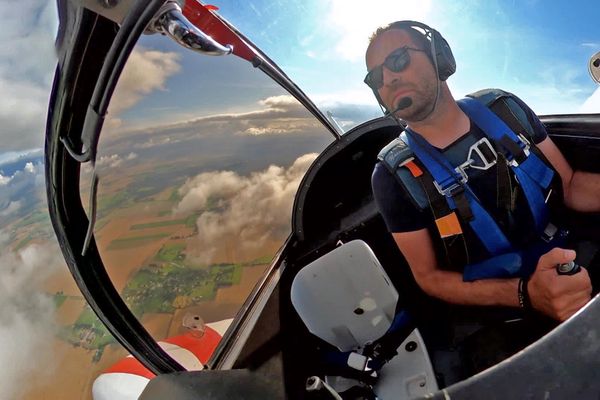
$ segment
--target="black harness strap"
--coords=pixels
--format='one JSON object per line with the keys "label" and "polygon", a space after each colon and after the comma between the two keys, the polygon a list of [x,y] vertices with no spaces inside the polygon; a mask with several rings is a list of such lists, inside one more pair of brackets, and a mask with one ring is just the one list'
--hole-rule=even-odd
{"label": "black harness strap", "polygon": [[[432,214],[435,221],[448,216],[453,213],[444,197],[438,191],[434,184],[433,176],[423,167],[423,174],[417,179],[427,196]],[[469,263],[469,255],[465,238],[463,233],[451,236],[446,236],[440,235],[445,252],[447,265],[455,267]],[[455,196],[455,201],[461,218],[468,218],[470,213],[472,219],[472,213],[463,192],[462,197],[467,203],[465,208],[464,203]]]}

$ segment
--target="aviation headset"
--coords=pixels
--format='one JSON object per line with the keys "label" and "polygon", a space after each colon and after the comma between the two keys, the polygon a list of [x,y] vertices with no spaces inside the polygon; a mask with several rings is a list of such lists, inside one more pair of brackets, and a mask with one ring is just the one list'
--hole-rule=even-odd
{"label": "aviation headset", "polygon": [[[438,77],[440,81],[444,81],[456,71],[456,63],[450,47],[448,43],[439,32],[425,24],[417,21],[404,20],[394,22],[388,25],[385,31],[392,29],[412,29],[422,34],[431,43],[430,51],[426,53],[434,65]],[[372,89],[375,96],[378,101],[386,111],[386,114],[390,113],[382,102],[377,89]],[[423,34],[414,28],[422,29],[425,33]]]}

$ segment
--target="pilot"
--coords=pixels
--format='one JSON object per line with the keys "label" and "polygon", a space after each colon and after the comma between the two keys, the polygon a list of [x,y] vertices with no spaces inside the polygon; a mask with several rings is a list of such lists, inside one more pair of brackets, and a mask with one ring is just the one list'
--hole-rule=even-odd
{"label": "pilot", "polygon": [[596,275],[591,266],[599,262],[598,252],[587,247],[585,260],[575,250],[567,221],[562,221],[562,206],[581,212],[600,212],[600,175],[574,170],[547,134],[543,125],[529,107],[512,94],[499,90],[480,91],[463,100],[456,101],[445,80],[455,71],[455,62],[448,43],[438,32],[424,24],[412,21],[399,21],[377,29],[372,36],[366,52],[367,73],[365,82],[373,91],[381,106],[406,128],[400,136],[382,150],[372,175],[372,187],[375,200],[388,229],[408,263],[418,285],[429,295],[449,303],[464,305],[518,307],[535,310],[558,321],[566,320],[590,300]]}

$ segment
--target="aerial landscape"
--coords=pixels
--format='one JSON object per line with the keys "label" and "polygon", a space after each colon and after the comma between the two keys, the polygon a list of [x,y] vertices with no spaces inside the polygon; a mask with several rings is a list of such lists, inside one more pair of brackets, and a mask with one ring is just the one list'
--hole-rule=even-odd
{"label": "aerial landscape", "polygon": [[[161,169],[173,173],[173,166],[158,167],[153,163],[134,166],[132,159],[126,173],[102,176],[95,237],[102,259],[115,287],[132,311],[156,340],[184,333],[186,329],[182,323],[184,316],[191,313],[202,316],[205,322],[219,321],[234,316],[264,272],[276,252],[287,237],[294,191],[291,187],[283,194],[274,187],[270,197],[256,187],[273,183],[272,176],[287,177],[286,184],[298,186],[302,173],[316,156],[309,154],[294,161],[289,168],[271,166],[250,176],[239,175],[232,171],[221,171],[216,180],[222,184],[227,177],[236,182],[225,194],[221,185],[206,188],[204,201],[198,201],[192,209],[178,208],[194,190],[214,178],[215,171],[173,181],[155,181],[153,187],[143,179],[147,174]],[[56,260],[58,265],[42,284],[45,294],[53,299],[55,318],[54,339],[47,337],[47,344],[52,346],[60,366],[46,384],[36,384],[24,398],[41,398],[56,389],[66,398],[78,398],[78,392],[91,398],[90,386],[95,376],[127,354],[99,321],[83,298],[64,264]],[[53,240],[53,235],[43,202],[39,202],[36,209],[22,219],[17,219],[4,229],[12,234],[6,246],[17,252],[26,246],[45,245]],[[253,203],[254,213],[230,227],[224,226],[226,219],[247,200],[247,196],[258,196]],[[255,224],[251,218],[261,218],[261,210],[277,217],[277,208],[282,208],[279,222],[271,220]],[[90,173],[83,172],[82,198],[88,191],[85,183]],[[264,202],[263,206],[257,208],[256,202]],[[190,167],[184,161],[180,168]],[[236,197],[243,199],[236,206]],[[260,179],[261,174],[270,179]]]}

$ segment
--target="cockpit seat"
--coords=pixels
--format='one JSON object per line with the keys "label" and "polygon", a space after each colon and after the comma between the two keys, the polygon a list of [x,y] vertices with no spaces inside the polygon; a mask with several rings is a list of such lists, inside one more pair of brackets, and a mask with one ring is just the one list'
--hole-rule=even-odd
{"label": "cockpit seat", "polygon": [[[368,245],[360,240],[354,240],[340,246],[309,264],[300,270],[294,279],[291,290],[291,302],[309,331],[314,335],[338,349],[340,353],[351,352],[356,356],[348,358],[348,364],[356,363],[368,346],[388,334],[397,314],[398,294],[375,255]],[[378,371],[376,380],[372,387],[378,399],[409,399],[423,396],[437,390],[437,384],[427,350],[418,329],[414,329],[396,349],[397,355],[392,358]],[[327,377],[326,381],[337,391],[343,390],[347,380]]]}

